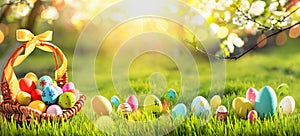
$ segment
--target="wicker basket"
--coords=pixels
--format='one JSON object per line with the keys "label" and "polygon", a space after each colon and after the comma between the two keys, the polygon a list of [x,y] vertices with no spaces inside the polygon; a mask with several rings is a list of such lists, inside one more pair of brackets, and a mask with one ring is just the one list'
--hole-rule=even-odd
{"label": "wicker basket", "polygon": [[[83,94],[79,94],[79,98],[75,104],[72,108],[66,109],[63,110],[63,114],[58,114],[60,115],[42,113],[39,111],[31,108],[27,106],[23,106],[17,103],[16,100],[16,92],[12,92],[12,83],[10,83],[6,77],[6,73],[5,69],[10,66],[12,68],[17,57],[22,53],[28,48],[28,42],[25,42],[15,50],[9,58],[4,67],[3,73],[2,75],[1,86],[3,98],[3,100],[0,105],[0,111],[2,116],[9,120],[13,119],[17,121],[18,122],[29,122],[33,120],[32,116],[33,117],[39,121],[44,120],[64,119],[68,119],[74,116],[83,106],[86,98]],[[64,55],[60,49],[51,43],[42,41],[38,41],[38,45],[34,45],[34,46],[45,47],[50,50],[53,54],[55,59],[56,66],[56,70],[58,70],[59,66],[58,62],[57,55],[59,56],[61,62],[66,61],[66,59]],[[59,79],[55,79],[56,82],[59,87],[63,87],[67,82],[67,71],[65,67],[64,73],[60,74],[62,75]],[[14,75],[13,70],[11,70],[13,74],[14,77]]]}

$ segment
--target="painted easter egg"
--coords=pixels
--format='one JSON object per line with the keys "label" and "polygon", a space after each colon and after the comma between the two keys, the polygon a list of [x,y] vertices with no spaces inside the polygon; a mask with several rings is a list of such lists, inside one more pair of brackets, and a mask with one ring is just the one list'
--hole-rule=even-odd
{"label": "painted easter egg", "polygon": [[46,111],[47,114],[53,114],[58,115],[63,113],[63,112],[60,106],[58,105],[52,105],[48,107]]}
{"label": "painted easter egg", "polygon": [[192,102],[191,106],[191,110],[194,114],[196,116],[205,117],[209,115],[210,113],[210,106],[208,102],[205,98],[201,96],[197,96],[197,98],[196,96]]}
{"label": "painted easter egg", "polygon": [[167,96],[170,98],[175,99],[177,96],[177,94],[175,90],[173,89],[169,89],[167,93]]}
{"label": "painted easter egg", "polygon": [[98,95],[94,96],[91,100],[92,110],[93,108],[94,112],[98,114],[99,115],[109,115],[112,111],[112,106],[108,99],[107,99],[104,97],[100,95]]}
{"label": "painted easter egg", "polygon": [[120,103],[120,99],[116,96],[112,96],[111,99],[111,101],[112,105],[117,107]]}
{"label": "painted easter egg", "polygon": [[31,91],[31,98],[33,101],[36,100],[42,100],[42,93],[44,92],[38,89],[35,89]]}
{"label": "painted easter egg", "polygon": [[246,99],[250,101],[253,106],[254,106],[255,101],[257,94],[257,90],[254,88],[249,88],[246,93]]}
{"label": "painted easter egg", "polygon": [[36,84],[38,81],[38,77],[36,76],[37,75],[32,72],[30,72],[26,74],[25,77],[25,78],[29,78],[30,79]]}
{"label": "painted easter egg", "polygon": [[59,95],[56,90],[53,86],[47,86],[45,87],[44,87],[42,95],[42,100],[45,104],[50,105],[55,104],[57,102]]}
{"label": "painted easter egg", "polygon": [[36,88],[36,85],[35,84],[31,79],[27,78],[21,78],[19,82],[19,85],[21,90],[30,94],[32,90]]}
{"label": "painted easter egg", "polygon": [[225,121],[227,117],[228,113],[227,108],[225,106],[221,105],[220,107],[219,105],[216,111],[216,114],[219,120],[221,121]]}
{"label": "painted easter egg", "polygon": [[186,106],[182,103],[180,103],[175,106],[174,107],[171,112],[174,119],[175,118],[184,118],[185,119],[187,114],[187,110]]}
{"label": "painted easter egg", "polygon": [[290,114],[294,111],[295,107],[295,101],[293,97],[291,96],[287,96],[285,97],[280,101],[279,108],[279,112],[285,114]]}
{"label": "painted easter egg", "polygon": [[162,112],[166,113],[164,112],[167,112],[170,108],[170,103],[168,101],[164,100],[161,101],[162,105],[162,109],[163,107]]}
{"label": "painted easter egg", "polygon": [[129,114],[133,111],[130,104],[126,103],[123,103],[119,105],[117,111],[118,112],[123,114],[124,115]]}
{"label": "painted easter egg", "polygon": [[50,76],[42,76],[38,81],[36,85],[36,88],[41,90],[45,89],[43,88],[47,86],[52,86],[52,80]]}
{"label": "painted easter egg", "polygon": [[248,113],[248,117],[247,115],[249,121],[251,122],[249,123],[252,123],[256,121],[258,117],[258,113],[254,110],[252,110]]}
{"label": "painted easter egg", "polygon": [[274,115],[275,111],[276,111],[277,103],[277,98],[275,93],[273,89],[269,86],[264,86],[266,87],[261,88],[256,97],[255,103],[254,106],[255,111],[257,112],[259,117],[262,119],[265,117],[268,118]]}
{"label": "painted easter egg", "polygon": [[75,94],[76,93],[75,90],[76,92],[74,83],[70,82],[69,82],[65,84],[62,89],[64,93],[65,92],[71,92]]}
{"label": "painted easter egg", "polygon": [[47,107],[45,103],[41,101],[37,100],[36,101],[32,101],[29,105],[28,107],[32,108],[39,111],[43,113],[45,112]]}
{"label": "painted easter egg", "polygon": [[138,108],[138,101],[136,97],[137,96],[131,95],[127,98],[126,103],[127,103],[131,106],[132,110],[132,111],[136,111]]}
{"label": "painted easter egg", "polygon": [[235,113],[241,118],[242,118],[246,119],[249,111],[253,110],[253,107],[250,101],[245,98],[241,97],[238,97],[234,99],[232,103],[232,107]]}
{"label": "painted easter egg", "polygon": [[279,96],[283,96],[288,94],[289,90],[289,86],[285,83],[281,83],[277,88],[277,92],[279,93]]}
{"label": "painted easter egg", "polygon": [[58,94],[61,95],[63,93],[62,89],[58,86],[53,86]]}
{"label": "painted easter egg", "polygon": [[76,101],[76,97],[74,93],[70,92],[64,92],[66,93],[61,94],[58,99],[58,102],[59,106],[60,106],[64,109],[71,108],[75,105]]}
{"label": "painted easter egg", "polygon": [[162,111],[162,105],[160,100],[154,95],[150,95],[146,96],[146,97],[144,101],[144,111],[150,115],[156,115],[154,116],[158,117]]}
{"label": "painted easter egg", "polygon": [[221,105],[221,97],[219,95],[215,95],[211,98],[210,103],[210,105],[214,108],[216,108]]}
{"label": "painted easter egg", "polygon": [[25,92],[20,91],[22,92],[18,93],[17,98],[17,102],[22,105],[25,106],[29,105],[31,101],[31,95],[29,93]]}

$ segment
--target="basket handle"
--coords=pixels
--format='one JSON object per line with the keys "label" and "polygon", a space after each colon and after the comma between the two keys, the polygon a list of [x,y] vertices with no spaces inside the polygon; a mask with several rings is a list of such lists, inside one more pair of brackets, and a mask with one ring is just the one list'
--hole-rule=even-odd
{"label": "basket handle", "polygon": [[[46,32],[39,35],[35,36],[29,31],[25,29],[19,29],[16,36],[18,41],[23,41],[24,43],[15,50],[9,58],[4,67],[3,73],[2,76],[2,84],[6,79],[6,83],[7,82],[13,98],[15,98],[19,89],[18,79],[17,78],[13,70],[13,67],[17,66],[23,62],[32,52],[35,48],[36,47],[44,51],[53,53],[56,65],[55,78],[56,81],[62,79],[65,74],[67,70],[67,60],[65,56],[60,49],[56,46],[50,43],[44,41],[48,41],[52,40],[52,31],[46,31]],[[61,62],[61,66],[59,68],[58,64],[59,65],[57,58],[57,53],[59,57]],[[24,54],[20,54],[24,52]]]}

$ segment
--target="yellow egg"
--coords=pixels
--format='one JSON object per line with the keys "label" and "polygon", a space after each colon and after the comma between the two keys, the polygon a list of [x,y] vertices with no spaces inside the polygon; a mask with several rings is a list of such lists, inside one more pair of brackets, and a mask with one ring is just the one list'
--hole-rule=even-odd
{"label": "yellow egg", "polygon": [[96,96],[94,96],[91,100],[91,104],[93,109],[96,114],[101,115],[109,115],[112,111],[112,106],[109,100],[102,96],[98,95]]}
{"label": "yellow egg", "polygon": [[43,113],[45,112],[47,107],[44,102],[38,100],[31,102],[29,105],[29,107],[39,111]]}
{"label": "yellow egg", "polygon": [[221,97],[218,95],[216,95],[212,97],[210,101],[211,107],[216,108],[218,108],[219,105],[220,107],[221,103]]}
{"label": "yellow egg", "polygon": [[19,94],[18,92],[17,98],[17,102],[22,105],[25,106],[29,105],[31,101],[31,95],[29,93],[25,92],[20,92]]}
{"label": "yellow egg", "polygon": [[25,78],[29,78],[30,79],[36,84],[38,81],[38,77],[36,76],[37,75],[32,72],[30,72],[26,74],[25,77]]}
{"label": "yellow egg", "polygon": [[160,114],[162,111],[162,104],[160,100],[154,95],[149,95],[145,98],[144,103],[144,111],[150,115],[153,114],[156,116],[160,115]]}
{"label": "yellow egg", "polygon": [[232,103],[232,107],[234,112],[241,118],[242,118],[246,119],[248,114],[248,111],[249,113],[252,109],[253,111],[253,107],[250,101],[245,98],[241,97],[238,97],[234,99]]}

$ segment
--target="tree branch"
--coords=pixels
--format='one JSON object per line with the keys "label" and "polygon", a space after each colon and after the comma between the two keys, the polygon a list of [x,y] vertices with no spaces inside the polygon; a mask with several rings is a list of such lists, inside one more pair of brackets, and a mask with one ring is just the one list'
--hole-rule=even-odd
{"label": "tree branch", "polygon": [[241,54],[236,56],[232,56],[224,57],[214,56],[217,57],[219,59],[236,59],[234,60],[238,59],[246,54],[257,47],[259,47],[257,46],[265,40],[282,32],[290,29],[295,26],[300,24],[300,22],[298,22],[286,28],[282,29],[279,30],[267,36],[258,42],[252,47],[247,50]]}

